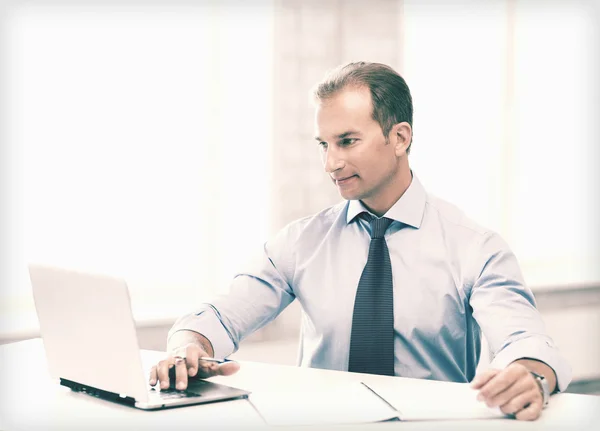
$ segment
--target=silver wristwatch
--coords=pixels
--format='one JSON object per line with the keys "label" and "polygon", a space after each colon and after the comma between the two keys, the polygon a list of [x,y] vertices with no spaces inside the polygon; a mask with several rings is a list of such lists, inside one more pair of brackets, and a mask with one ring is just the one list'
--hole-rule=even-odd
{"label": "silver wristwatch", "polygon": [[550,396],[549,384],[545,377],[532,371],[530,371],[530,372],[536,381],[538,385],[543,398],[543,407],[547,406]]}

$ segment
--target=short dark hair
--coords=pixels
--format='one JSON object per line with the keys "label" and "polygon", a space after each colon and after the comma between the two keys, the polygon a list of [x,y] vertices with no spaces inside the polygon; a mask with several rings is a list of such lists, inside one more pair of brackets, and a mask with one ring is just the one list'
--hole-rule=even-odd
{"label": "short dark hair", "polygon": [[[313,96],[318,100],[323,100],[328,98],[347,87],[359,87],[366,86],[370,90],[373,107],[372,117],[381,127],[386,140],[393,126],[401,122],[408,122],[412,129],[413,115],[413,108],[412,99],[409,88],[405,81],[395,70],[385,64],[364,62],[353,62],[338,67],[328,72],[322,82],[318,83],[313,90]],[[407,149],[407,154],[409,153],[413,138]]]}

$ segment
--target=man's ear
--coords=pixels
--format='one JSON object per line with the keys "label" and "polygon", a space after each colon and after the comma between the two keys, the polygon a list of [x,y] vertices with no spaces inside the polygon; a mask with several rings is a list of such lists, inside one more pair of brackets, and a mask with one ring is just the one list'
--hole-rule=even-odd
{"label": "man's ear", "polygon": [[409,147],[412,140],[412,129],[409,123],[405,122],[401,122],[403,123],[398,123],[393,126],[390,132],[389,138],[389,142],[395,147],[395,152],[398,157],[405,155],[408,147]]}

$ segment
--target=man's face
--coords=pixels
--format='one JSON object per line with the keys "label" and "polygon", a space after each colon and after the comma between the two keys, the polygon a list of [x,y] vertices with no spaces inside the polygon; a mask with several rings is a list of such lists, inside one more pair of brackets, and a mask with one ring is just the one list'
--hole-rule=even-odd
{"label": "man's face", "polygon": [[388,144],[379,123],[372,118],[372,106],[370,90],[366,87],[344,89],[330,98],[318,102],[316,114],[316,136],[320,149],[325,170],[330,176],[344,199],[351,200],[360,200],[370,206],[387,193],[398,173],[399,168],[394,145]]}

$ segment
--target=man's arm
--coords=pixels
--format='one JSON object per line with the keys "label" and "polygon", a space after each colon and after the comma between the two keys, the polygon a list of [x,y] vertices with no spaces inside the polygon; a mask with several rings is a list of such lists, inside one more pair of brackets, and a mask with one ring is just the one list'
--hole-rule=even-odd
{"label": "man's arm", "polygon": [[566,389],[570,379],[570,368],[555,346],[552,340],[545,332],[545,328],[540,314],[536,308],[533,294],[526,286],[516,258],[507,245],[498,235],[491,233],[485,235],[472,253],[473,271],[473,282],[470,294],[470,304],[473,309],[473,315],[482,329],[493,353],[493,358],[489,369],[477,376],[473,381],[473,386],[480,390],[480,398],[491,406],[499,406],[504,413],[514,414],[518,419],[533,420],[539,416],[543,407],[542,396],[539,386],[531,371],[544,376],[550,387],[550,392]]}
{"label": "man's arm", "polygon": [[267,245],[263,253],[254,260],[245,271],[237,275],[231,283],[229,293],[213,298],[209,304],[205,304],[198,310],[180,318],[169,331],[168,344],[170,349],[176,348],[179,340],[178,332],[189,331],[201,334],[208,341],[215,357],[225,357],[236,351],[242,340],[274,319],[296,298],[286,275],[279,267],[288,268],[283,259],[287,259],[286,254],[278,252],[280,248]]}
{"label": "man's arm", "polygon": [[295,297],[289,283],[289,273],[293,268],[293,260],[290,256],[291,240],[286,228],[271,242],[266,244],[263,251],[245,272],[239,274],[232,282],[229,294],[216,298],[196,312],[181,317],[170,330],[167,342],[168,356],[152,369],[149,382],[153,385],[160,381],[162,387],[170,385],[169,370],[175,368],[178,389],[186,389],[188,377],[200,376],[229,375],[240,369],[238,363],[230,362],[220,365],[199,360],[203,356],[225,357],[235,351],[243,338],[273,320]]}

